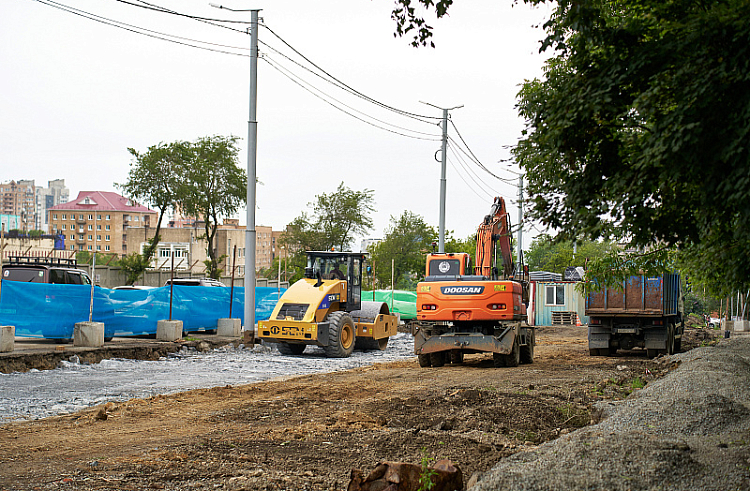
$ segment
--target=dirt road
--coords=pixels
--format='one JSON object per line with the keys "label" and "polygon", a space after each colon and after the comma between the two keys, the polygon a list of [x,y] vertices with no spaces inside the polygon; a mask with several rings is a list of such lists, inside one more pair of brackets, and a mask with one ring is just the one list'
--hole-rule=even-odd
{"label": "dirt road", "polygon": [[[13,423],[0,427],[0,490],[63,489],[91,490],[98,489],[289,489],[332,490],[345,489],[353,467],[368,473],[381,460],[421,463],[422,459],[450,459],[460,467],[467,482],[474,472],[485,472],[501,458],[582,427],[596,419],[591,404],[605,398],[620,399],[671,369],[667,364],[640,356],[588,357],[585,327],[539,328],[534,364],[495,370],[488,355],[467,356],[464,365],[421,369],[415,361],[389,363],[342,372],[271,381],[246,386],[214,388],[107,405],[76,414],[33,422]],[[694,336],[683,343],[686,349],[702,341]]]}

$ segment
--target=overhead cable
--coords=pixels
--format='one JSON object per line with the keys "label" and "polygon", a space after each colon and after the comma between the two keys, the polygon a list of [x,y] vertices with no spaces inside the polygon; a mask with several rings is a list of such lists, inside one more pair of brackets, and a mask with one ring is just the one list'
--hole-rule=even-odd
{"label": "overhead cable", "polygon": [[341,81],[313,62],[288,43],[265,24],[260,24],[285,45],[308,63],[320,71],[333,80],[340,84],[340,87],[372,103],[389,110],[405,116],[420,120],[439,120],[443,118],[439,117],[421,115],[398,109],[378,101],[360,92]]}
{"label": "overhead cable", "polygon": [[496,179],[510,183],[516,181],[511,178],[503,178],[495,174],[486,167],[474,154],[462,136],[460,132],[455,124],[452,119],[448,119],[455,130],[459,138],[468,152],[468,154],[461,148],[462,153],[466,154],[470,158],[481,168]]}
{"label": "overhead cable", "polygon": [[[281,74],[311,94],[340,111],[358,120],[377,128],[402,136],[416,139],[432,141],[440,141],[440,136],[434,134],[431,138],[422,136],[410,135],[376,124],[336,105],[331,100],[335,101],[340,104],[373,120],[385,124],[390,124],[363,113],[349,106],[303,81],[298,77],[277,63],[271,60],[268,56],[263,56],[262,59]],[[317,91],[325,95],[325,97],[314,91],[310,87],[312,87]],[[397,128],[415,132],[415,131],[391,125]],[[308,88],[305,84],[310,85]]]}
{"label": "overhead cable", "polygon": [[37,2],[90,20],[138,34],[157,39],[182,45],[204,50],[237,56],[249,57],[249,54],[239,53],[192,44],[184,41],[234,49],[243,49],[243,48],[225,45],[192,39],[151,30],[104,17],[85,11],[51,0],[32,0]]}

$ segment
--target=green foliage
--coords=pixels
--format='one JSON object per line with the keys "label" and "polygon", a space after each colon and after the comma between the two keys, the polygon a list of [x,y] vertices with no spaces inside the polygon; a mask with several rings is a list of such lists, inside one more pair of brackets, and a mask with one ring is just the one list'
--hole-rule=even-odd
{"label": "green foliage", "polygon": [[[432,36],[432,27],[427,24],[423,16],[418,14],[414,7],[411,0],[396,0],[396,6],[392,12],[391,17],[396,23],[396,32],[394,36],[402,37],[409,32],[414,31],[412,40],[410,44],[415,47],[424,46],[429,45],[434,48],[434,44],[430,39]],[[447,10],[452,4],[454,0],[420,0],[414,3],[422,3],[428,10],[434,6],[437,19],[447,15]]]}
{"label": "green foliage", "polygon": [[292,221],[280,239],[281,243],[287,245],[289,250],[296,250],[300,252],[307,250],[330,250],[334,248],[343,251],[351,250],[351,245],[356,235],[362,235],[373,228],[371,214],[374,210],[373,190],[354,191],[347,187],[341,182],[334,193],[316,195],[316,201],[307,205],[312,207],[312,217],[304,212]]}
{"label": "green foliage", "polygon": [[126,284],[131,285],[138,281],[149,266],[150,260],[144,255],[134,252],[120,259],[119,264],[122,272],[126,277]]}
{"label": "green foliage", "polygon": [[676,272],[676,256],[673,250],[663,248],[641,253],[637,252],[624,252],[614,249],[589,263],[584,281],[575,287],[584,293],[591,291],[600,291],[606,288],[618,287],[631,276],[644,274],[648,276],[653,276]]}
{"label": "green foliage", "polygon": [[[519,94],[518,112],[526,121],[526,130],[513,152],[518,163],[527,170],[530,211],[527,216],[559,231],[558,239],[613,237],[640,247],[655,245],[679,248],[680,260],[694,278],[715,295],[722,296],[734,290],[746,291],[750,285],[750,174],[750,118],[750,3],[745,0],[674,0],[556,0],[540,47],[551,53],[542,79],[526,81]],[[452,1],[398,0],[391,17],[396,21],[396,35],[415,32],[413,45],[426,45],[433,29],[416,13],[412,4],[418,4],[442,18]],[[535,6],[547,0],[524,0]]]}
{"label": "green foliage", "polygon": [[578,240],[576,246],[577,251],[574,255],[574,241],[556,241],[548,235],[539,235],[531,244],[524,256],[529,267],[530,271],[545,271],[563,274],[566,268],[572,266],[587,266],[589,261],[604,257],[607,253],[617,250],[615,245],[608,241]]}
{"label": "green foliage", "polygon": [[715,290],[750,287],[750,210],[745,204],[750,196],[749,136],[748,113],[750,109],[750,22],[750,4],[743,0],[728,0],[708,3],[692,0],[665,2],[658,0],[561,0],[547,25],[543,47],[557,54],[547,62],[544,79],[529,81],[521,89],[518,110],[526,120],[525,135],[513,151],[517,160],[527,171],[532,208],[530,215],[570,239],[578,236],[628,238],[633,245],[641,247],[656,243],[687,251],[693,273],[702,277]]}
{"label": "green foliage", "polygon": [[436,234],[435,229],[427,224],[422,216],[413,213],[409,211],[405,211],[398,217],[391,216],[389,226],[386,230],[384,239],[379,243],[371,247],[369,261],[373,269],[375,289],[389,288],[391,284],[392,271],[395,271],[395,289],[412,290],[416,289],[416,283],[424,277],[426,254],[431,251],[431,245]]}
{"label": "green foliage", "polygon": [[199,138],[194,142],[179,142],[177,151],[182,163],[177,187],[178,203],[183,213],[198,218],[203,218],[208,258],[206,262],[208,277],[219,279],[221,272],[219,266],[225,255],[220,255],[216,249],[215,242],[217,230],[221,219],[233,215],[246,200],[247,178],[245,172],[238,164],[238,154],[237,137],[212,136]]}
{"label": "green foliage", "polygon": [[430,491],[435,485],[435,478],[437,474],[436,470],[430,467],[430,464],[435,460],[428,456],[426,448],[423,447],[420,451],[421,453],[421,468],[419,480],[419,486],[418,491]]}

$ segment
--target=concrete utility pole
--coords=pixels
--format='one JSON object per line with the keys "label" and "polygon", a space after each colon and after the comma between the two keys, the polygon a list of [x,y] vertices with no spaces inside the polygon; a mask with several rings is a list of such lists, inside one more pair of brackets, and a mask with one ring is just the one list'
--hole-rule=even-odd
{"label": "concrete utility pole", "polygon": [[246,193],[247,206],[246,217],[247,223],[246,228],[245,269],[244,284],[245,292],[244,299],[245,303],[244,308],[245,330],[255,332],[255,294],[256,274],[255,270],[256,258],[256,233],[255,218],[256,192],[257,124],[256,116],[257,100],[257,71],[258,49],[258,35],[259,9],[233,9],[210,2],[210,6],[235,12],[251,12],[251,20],[249,32],[251,38],[250,53],[249,117],[248,124],[247,173],[247,189]]}
{"label": "concrete utility pole", "polygon": [[439,239],[438,252],[444,253],[445,235],[445,220],[446,198],[446,175],[447,153],[447,127],[449,110],[457,109],[463,107],[463,105],[450,108],[441,108],[432,104],[422,102],[425,104],[442,110],[443,114],[442,119],[442,129],[441,158],[440,199],[439,232]]}
{"label": "concrete utility pole", "polygon": [[256,256],[256,234],[255,221],[256,187],[257,130],[256,110],[257,106],[257,72],[258,50],[258,29],[259,9],[251,10],[251,24],[250,31],[251,37],[249,105],[247,165],[247,217],[245,271],[245,303],[244,307],[245,329],[255,332],[255,292],[256,276],[255,272]]}
{"label": "concrete utility pole", "polygon": [[[518,266],[520,269],[522,262],[522,244],[523,222],[523,173],[519,177],[519,181],[518,188],[519,186],[518,205],[518,243],[517,260]],[[523,273],[521,270],[521,276]]]}

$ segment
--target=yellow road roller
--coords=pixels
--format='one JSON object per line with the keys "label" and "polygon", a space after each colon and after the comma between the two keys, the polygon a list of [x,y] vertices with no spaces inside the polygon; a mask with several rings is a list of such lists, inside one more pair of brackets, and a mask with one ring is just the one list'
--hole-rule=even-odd
{"label": "yellow road roller", "polygon": [[366,254],[362,253],[327,251],[307,251],[307,265],[304,277],[288,288],[278,301],[269,319],[258,323],[258,337],[263,341],[276,343],[280,353],[286,355],[301,355],[308,345],[322,346],[327,357],[338,358],[349,357],[355,348],[363,350],[386,350],[389,337],[397,334],[398,316],[391,315],[387,304],[380,302],[361,302],[362,272]]}

